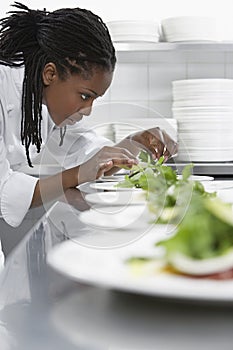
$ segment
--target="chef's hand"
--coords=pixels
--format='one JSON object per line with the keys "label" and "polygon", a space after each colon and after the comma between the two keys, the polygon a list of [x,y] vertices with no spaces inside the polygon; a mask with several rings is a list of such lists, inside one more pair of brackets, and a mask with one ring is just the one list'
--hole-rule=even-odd
{"label": "chef's hand", "polygon": [[130,168],[134,165],[138,163],[137,159],[131,152],[126,149],[119,147],[110,147],[106,146],[102,148],[102,149],[86,162],[79,166],[78,179],[78,183],[80,184],[85,182],[92,181],[100,177],[105,174],[110,175],[118,169],[123,167]]}
{"label": "chef's hand", "polygon": [[165,161],[173,155],[177,154],[178,148],[178,144],[163,130],[158,127],[138,132],[130,136],[129,135],[130,140],[134,142],[137,147],[147,150],[152,155],[153,159],[158,159],[164,155]]}

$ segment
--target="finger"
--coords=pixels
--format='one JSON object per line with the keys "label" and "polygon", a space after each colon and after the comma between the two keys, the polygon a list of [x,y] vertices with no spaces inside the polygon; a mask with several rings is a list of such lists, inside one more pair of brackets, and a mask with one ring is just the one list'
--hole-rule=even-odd
{"label": "finger", "polygon": [[96,178],[98,178],[102,176],[103,176],[103,174],[111,169],[114,165],[113,166],[113,161],[111,160],[109,160],[105,162],[99,164],[99,167]]}
{"label": "finger", "polygon": [[152,154],[153,159],[157,159],[161,157],[164,153],[165,149],[165,145],[161,142],[158,139],[157,141],[153,141],[153,144],[149,145],[149,149]]}
{"label": "finger", "polygon": [[178,150],[178,143],[177,143],[174,141],[170,139],[166,147],[167,151],[168,153],[169,151],[170,156],[177,154]]}
{"label": "finger", "polygon": [[136,165],[138,164],[138,160],[136,159],[121,158],[123,157],[119,158],[112,158],[113,164],[115,166],[121,167],[122,166],[128,166],[133,167],[131,166]]}
{"label": "finger", "polygon": [[120,158],[114,158],[105,162],[100,163],[96,178],[103,176],[103,174],[109,171],[114,167],[126,167],[130,169],[134,165],[138,164],[138,162],[136,159]]}
{"label": "finger", "polygon": [[123,147],[118,146],[114,146],[110,147],[111,146],[106,146],[101,150],[104,150],[104,154],[110,154],[108,155],[117,154],[124,154],[128,156],[129,157],[134,157],[134,155],[127,149]]}
{"label": "finger", "polygon": [[177,153],[178,151],[178,143],[173,139],[165,132],[164,133],[164,137],[166,148],[170,154],[171,155],[173,155]]}
{"label": "finger", "polygon": [[[129,157],[127,153],[119,151],[120,150],[119,148],[117,153],[115,148],[115,152],[111,152],[111,153],[104,156],[105,159],[111,160],[116,164],[120,164],[120,162],[124,162],[124,164],[128,162],[130,164],[138,164],[138,161],[136,157],[129,152]],[[103,161],[102,161],[103,163],[105,162]]]}
{"label": "finger", "polygon": [[113,158],[117,158],[116,153],[119,157],[120,154],[122,156],[123,155],[131,159],[136,159],[136,156],[135,156],[128,150],[124,148],[119,147],[115,147],[114,150],[115,151],[110,154],[113,156],[115,157]]}

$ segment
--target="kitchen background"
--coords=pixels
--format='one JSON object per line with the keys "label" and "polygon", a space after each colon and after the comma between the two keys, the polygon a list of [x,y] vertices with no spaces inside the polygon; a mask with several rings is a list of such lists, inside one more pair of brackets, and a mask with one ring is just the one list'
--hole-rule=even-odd
{"label": "kitchen background", "polygon": [[[166,0],[162,2],[152,1],[137,2],[120,0],[114,5],[113,1],[101,0],[97,1],[93,0],[80,1],[70,0],[65,1],[24,0],[25,4],[34,8],[53,10],[60,7],[72,7],[77,6],[87,8],[100,15],[105,22],[116,20],[152,20],[156,23],[160,23],[165,18],[176,16],[209,16],[216,19],[217,29],[217,35],[219,42],[232,42],[232,45],[209,47],[204,45],[200,48],[186,48],[182,47],[176,48],[169,46],[155,50],[128,50],[115,43],[118,60],[113,82],[108,92],[96,102],[90,121],[94,121],[94,117],[99,123],[118,119],[126,121],[131,117],[142,118],[160,116],[167,118],[172,118],[172,81],[182,79],[209,78],[233,78],[233,25],[230,0],[216,1],[207,0],[187,1],[179,0],[175,2],[171,0]],[[4,1],[0,10],[1,17],[11,9],[10,5],[13,1]],[[117,109],[109,108],[109,104],[118,104]],[[102,104],[106,104],[101,108],[96,108]]]}
{"label": "kitchen background", "polygon": [[[176,16],[207,16],[214,17],[217,22],[218,42],[214,45],[176,45],[168,43],[152,50],[145,49],[131,50],[116,44],[118,61],[112,85],[108,92],[97,102],[89,121],[95,122],[99,125],[108,121],[119,120],[126,122],[135,117],[142,122],[147,118],[153,120],[153,117],[162,116],[166,118],[172,118],[172,80],[203,78],[233,78],[233,26],[231,6],[231,0],[214,1],[210,0],[182,1],[164,0],[160,2],[147,0],[140,2],[121,0],[115,2],[107,0],[83,0],[78,1],[70,0],[63,1],[59,0],[48,1],[42,0],[24,0],[23,3],[33,8],[52,10],[62,7],[73,7],[77,6],[89,9],[101,16],[105,22],[116,20],[152,20],[159,24],[165,18]],[[1,233],[5,251],[9,252],[38,218],[42,215],[43,210],[33,210],[29,214],[23,224],[18,229],[11,229],[1,219]],[[9,6],[14,2],[2,0],[0,11],[0,17],[4,17],[6,12],[13,9]]]}
{"label": "kitchen background", "polygon": [[[171,102],[172,98],[171,85],[172,80],[195,78],[233,78],[233,53],[230,48],[224,50],[215,48],[215,50],[205,48],[202,50],[163,50],[147,52],[124,52],[120,51],[118,54],[118,63],[113,83],[109,91],[98,103],[107,102],[120,102],[138,104],[143,107],[155,109],[165,117],[171,117]],[[219,41],[233,41],[233,24],[231,6],[231,0],[214,1],[210,0],[182,1],[165,0],[161,2],[148,0],[141,2],[120,0],[114,5],[114,1],[104,0],[83,0],[78,1],[72,0],[54,0],[50,1],[40,0],[26,0],[22,2],[33,8],[52,10],[61,7],[77,6],[87,8],[100,15],[105,22],[122,19],[127,20],[137,19],[144,20],[152,20],[157,23],[161,23],[162,19],[173,16],[210,16],[215,18],[217,22],[218,35]],[[10,6],[14,1],[4,0],[1,2],[0,17],[4,16],[5,13],[11,9]],[[125,108],[125,117],[131,116],[131,112],[135,115],[135,108]],[[148,109],[146,114],[151,115]]]}

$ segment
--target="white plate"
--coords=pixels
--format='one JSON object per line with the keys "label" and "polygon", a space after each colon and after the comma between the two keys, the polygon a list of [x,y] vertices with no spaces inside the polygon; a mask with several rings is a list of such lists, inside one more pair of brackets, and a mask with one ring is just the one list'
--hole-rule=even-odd
{"label": "white plate", "polygon": [[[196,175],[192,175],[188,178],[192,181],[201,181],[199,182],[206,181],[210,181],[214,180],[214,177],[208,176]],[[178,179],[181,179],[182,177],[182,175],[178,175]]]}
{"label": "white plate", "polygon": [[145,204],[146,202],[145,195],[143,192],[125,191],[121,192],[117,191],[113,191],[109,192],[101,192],[89,194],[86,195],[85,200],[90,203],[92,204],[111,205],[111,206],[116,205],[116,206],[123,205],[132,205]]}
{"label": "white plate", "polygon": [[206,279],[201,280],[184,277],[167,273],[156,272],[152,269],[142,274],[135,275],[128,267],[124,260],[133,256],[140,256],[150,255],[155,252],[154,243],[166,235],[159,226],[154,229],[140,239],[133,243],[117,249],[98,249],[88,248],[71,241],[67,241],[58,245],[49,252],[47,258],[48,263],[56,270],[65,275],[75,280],[82,281],[86,283],[112,289],[148,295],[172,298],[177,298],[191,300],[216,301],[233,302],[233,280],[227,281],[208,280]]}
{"label": "white plate", "polygon": [[214,181],[209,183],[205,183],[204,185],[205,189],[211,191],[215,191],[231,189],[233,190],[233,180],[216,180]]}
{"label": "white plate", "polygon": [[117,181],[112,181],[108,182],[103,182],[97,183],[99,182],[91,183],[90,182],[90,187],[94,189],[100,190],[117,191],[142,191],[142,189],[133,187],[134,188],[127,188],[115,187],[120,183]]}
{"label": "white plate", "polygon": [[79,216],[80,221],[92,228],[99,229],[106,229],[113,230],[117,229],[128,230],[142,230],[147,229],[150,225],[150,219],[151,215],[149,214],[146,201],[144,204],[138,205],[134,205],[110,206],[97,206],[85,211],[81,212]]}
{"label": "white plate", "polygon": [[102,177],[98,179],[98,181],[107,182],[112,182],[123,181],[124,179],[124,175],[113,175],[109,176],[102,176]]}

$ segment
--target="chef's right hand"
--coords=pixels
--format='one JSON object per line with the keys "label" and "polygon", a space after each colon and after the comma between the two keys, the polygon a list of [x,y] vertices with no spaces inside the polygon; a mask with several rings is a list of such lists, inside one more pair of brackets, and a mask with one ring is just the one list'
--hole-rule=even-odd
{"label": "chef's right hand", "polygon": [[113,168],[115,169],[125,167],[130,169],[134,165],[138,164],[138,161],[134,155],[126,149],[118,147],[113,147],[105,146],[91,158],[86,162],[79,166],[78,179],[79,184],[97,179]]}

